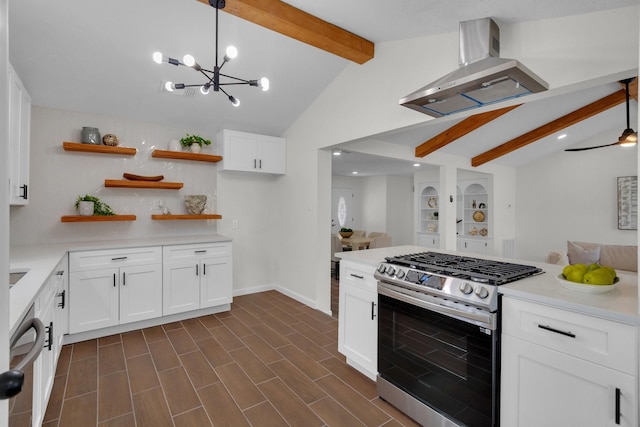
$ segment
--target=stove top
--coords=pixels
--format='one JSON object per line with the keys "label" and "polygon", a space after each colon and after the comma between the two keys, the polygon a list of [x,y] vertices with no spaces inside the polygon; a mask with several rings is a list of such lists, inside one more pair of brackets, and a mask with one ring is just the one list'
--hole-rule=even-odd
{"label": "stove top", "polygon": [[542,273],[542,269],[532,266],[456,255],[434,252],[425,252],[385,258],[386,262],[394,265],[403,266],[425,272],[435,273],[440,275],[459,278],[492,285],[501,285],[534,275]]}
{"label": "stove top", "polygon": [[398,286],[406,293],[414,295],[429,295],[421,298],[434,298],[443,304],[478,308],[495,312],[498,306],[498,295],[497,286],[516,281],[531,276],[543,273],[542,269],[534,266],[435,252],[423,252],[386,258],[378,267],[374,276],[384,287],[390,285]]}

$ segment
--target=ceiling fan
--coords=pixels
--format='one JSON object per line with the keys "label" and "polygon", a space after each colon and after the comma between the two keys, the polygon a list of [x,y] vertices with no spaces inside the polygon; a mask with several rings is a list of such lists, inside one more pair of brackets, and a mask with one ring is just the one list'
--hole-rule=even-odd
{"label": "ceiling fan", "polygon": [[629,109],[629,85],[635,78],[630,78],[621,81],[621,83],[625,84],[626,96],[626,107],[627,127],[619,138],[617,142],[612,143],[598,146],[565,149],[564,151],[571,152],[588,150],[605,147],[616,145],[620,145],[624,147],[636,145],[638,140],[637,136],[637,132],[630,128]]}

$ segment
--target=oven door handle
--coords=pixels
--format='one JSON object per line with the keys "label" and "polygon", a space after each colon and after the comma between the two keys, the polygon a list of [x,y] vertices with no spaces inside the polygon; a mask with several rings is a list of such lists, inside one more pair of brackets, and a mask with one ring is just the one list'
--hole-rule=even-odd
{"label": "oven door handle", "polygon": [[413,305],[435,312],[448,316],[457,318],[461,320],[476,324],[481,323],[489,329],[494,330],[496,329],[494,317],[489,313],[485,314],[476,314],[458,310],[445,306],[433,303],[396,291],[387,288],[379,284],[378,287],[378,293],[404,302]]}
{"label": "oven door handle", "polygon": [[18,394],[22,389],[24,382],[24,369],[38,357],[42,350],[44,341],[44,326],[40,319],[33,318],[21,324],[13,336],[10,343],[10,347],[13,347],[18,341],[29,329],[34,328],[36,332],[36,336],[31,348],[18,364],[12,369],[0,374],[0,400],[8,399]]}

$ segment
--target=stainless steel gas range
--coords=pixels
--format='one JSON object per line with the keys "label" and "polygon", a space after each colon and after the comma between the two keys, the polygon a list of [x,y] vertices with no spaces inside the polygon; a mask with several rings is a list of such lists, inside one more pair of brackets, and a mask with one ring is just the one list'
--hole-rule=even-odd
{"label": "stainless steel gas range", "polygon": [[445,427],[497,427],[499,423],[499,306],[497,286],[542,273],[542,269],[532,266],[436,252],[424,252],[386,258],[378,267],[374,276],[378,282],[378,369],[377,388],[380,396],[423,425]]}

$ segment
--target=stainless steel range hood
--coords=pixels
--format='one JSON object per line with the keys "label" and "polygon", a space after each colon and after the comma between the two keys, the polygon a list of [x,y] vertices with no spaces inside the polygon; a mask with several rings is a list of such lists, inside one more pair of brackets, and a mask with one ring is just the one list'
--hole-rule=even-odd
{"label": "stainless steel range hood", "polygon": [[399,104],[434,117],[439,117],[543,91],[548,89],[548,84],[518,61],[499,57],[500,46],[498,26],[490,17],[460,23],[459,69],[458,69],[399,100]]}

